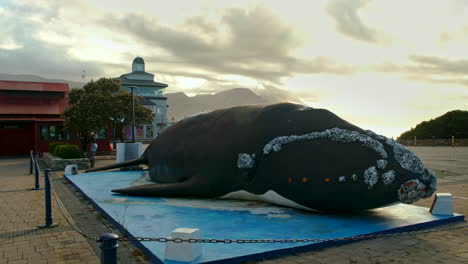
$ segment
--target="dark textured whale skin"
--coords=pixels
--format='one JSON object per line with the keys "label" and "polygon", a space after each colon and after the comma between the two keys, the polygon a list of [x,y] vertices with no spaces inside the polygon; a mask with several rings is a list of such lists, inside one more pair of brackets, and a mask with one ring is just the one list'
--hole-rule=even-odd
{"label": "dark textured whale skin", "polygon": [[[421,168],[420,160],[412,153],[391,140],[360,128],[344,120],[327,110],[311,108],[291,103],[283,103],[265,106],[243,106],[218,110],[185,119],[168,128],[148,146],[141,158],[133,161],[95,169],[94,170],[106,169],[138,164],[148,164],[150,178],[159,184],[150,184],[111,191],[128,195],[168,197],[218,197],[241,190],[260,195],[271,190],[291,201],[311,209],[321,211],[359,211],[383,206],[398,202],[410,203],[420,198],[429,197],[435,190],[435,178],[429,170]],[[292,135],[323,135],[319,138],[295,141],[281,145],[281,150],[266,152],[265,148],[274,138]],[[378,149],[362,145],[365,140],[375,145],[379,142],[387,156],[385,169],[378,168],[375,163],[384,156]],[[254,164],[246,167],[239,166],[238,161],[241,153],[249,154],[253,158]],[[417,169],[408,166],[402,168],[402,158],[412,157]],[[362,141],[341,140],[341,132],[346,139],[348,135],[360,135]],[[393,171],[394,176],[391,182],[387,179],[384,184],[383,174],[387,175],[389,171]],[[324,131],[330,131],[336,135],[332,137],[323,136]]]}

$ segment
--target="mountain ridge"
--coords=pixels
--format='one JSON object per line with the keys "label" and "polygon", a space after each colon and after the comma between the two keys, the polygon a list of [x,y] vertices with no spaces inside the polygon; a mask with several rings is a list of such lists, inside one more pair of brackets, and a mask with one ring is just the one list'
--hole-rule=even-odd
{"label": "mountain ridge", "polygon": [[85,83],[84,82],[80,82],[72,81],[61,79],[55,79],[45,78],[40,76],[27,74],[10,74],[0,73],[0,80],[14,81],[35,82],[42,82],[61,83],[65,83],[69,84],[70,88],[81,88],[83,87]]}
{"label": "mountain ridge", "polygon": [[215,110],[216,109],[225,108],[243,105],[261,104],[270,103],[270,101],[258,95],[249,89],[247,88],[234,88],[213,94],[201,94],[193,96],[187,96],[184,92],[170,93],[166,93],[165,95],[168,99],[168,120],[171,121],[173,117],[175,120],[179,120],[197,113]]}

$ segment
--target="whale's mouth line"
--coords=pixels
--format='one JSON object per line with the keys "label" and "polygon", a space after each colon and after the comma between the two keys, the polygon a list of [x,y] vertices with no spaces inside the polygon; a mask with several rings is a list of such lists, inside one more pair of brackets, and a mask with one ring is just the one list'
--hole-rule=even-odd
{"label": "whale's mouth line", "polygon": [[[375,164],[373,167],[372,165],[365,169],[362,176],[364,181],[368,186],[369,190],[373,188],[378,182],[380,178],[379,175],[383,173],[384,177],[383,182],[387,185],[392,183],[395,178],[395,172],[392,170],[385,171],[388,165],[388,155],[382,143],[372,137],[374,136],[381,140],[385,140],[385,137],[370,133],[364,134],[359,132],[335,127],[319,132],[314,132],[302,135],[281,136],[275,138],[265,145],[263,149],[263,155],[266,156],[273,152],[280,152],[287,144],[292,143],[317,140],[323,139],[341,143],[353,143],[357,142],[366,147],[372,150],[380,156],[380,159],[377,159]],[[337,181],[343,183],[350,179],[355,182],[358,182],[358,175],[355,172],[351,175],[339,175]]]}
{"label": "whale's mouth line", "polygon": [[[419,178],[406,181],[398,188],[397,193],[399,200],[404,203],[412,203],[422,198],[430,197],[436,190],[436,178],[430,170],[426,169],[417,155],[392,139],[379,135],[369,130],[365,131],[366,134],[336,127],[319,132],[314,132],[302,135],[279,136],[273,139],[264,146],[262,154],[267,155],[273,152],[280,152],[286,144],[322,139],[327,139],[336,142],[347,143],[358,142],[365,147],[370,148],[382,158],[376,161],[376,166],[371,166],[364,171],[363,175],[364,181],[368,186],[369,191],[381,180],[386,185],[392,184],[396,177],[396,171],[391,169],[385,171],[388,164],[388,155],[384,147],[383,143],[392,149],[393,153],[393,157],[398,163],[402,169],[415,174],[420,174]],[[339,175],[339,182],[345,182],[349,177],[355,182],[359,181],[357,175],[355,174],[349,176]],[[243,154],[239,154],[239,161],[240,159]],[[249,161],[245,158],[244,161]],[[249,162],[244,162],[245,165]]]}
{"label": "whale's mouth line", "polygon": [[269,190],[262,194],[256,194],[248,192],[244,190],[240,190],[231,192],[218,198],[225,199],[248,200],[258,201],[270,203],[298,209],[314,212],[321,212],[321,211],[310,208],[297,203],[283,196],[272,190]]}

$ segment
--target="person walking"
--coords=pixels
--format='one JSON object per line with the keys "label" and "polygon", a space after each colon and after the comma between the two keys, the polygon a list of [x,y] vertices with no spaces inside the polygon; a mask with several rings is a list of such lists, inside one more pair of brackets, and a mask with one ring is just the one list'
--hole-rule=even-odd
{"label": "person walking", "polygon": [[95,163],[95,158],[96,152],[98,148],[97,142],[96,139],[94,132],[92,132],[89,138],[89,142],[91,143],[90,150],[91,154],[90,155],[90,167],[93,168]]}
{"label": "person walking", "polygon": [[82,150],[85,156],[88,156],[86,155],[87,151],[87,146],[90,141],[90,138],[88,133],[82,133],[81,136],[80,140],[82,145]]}

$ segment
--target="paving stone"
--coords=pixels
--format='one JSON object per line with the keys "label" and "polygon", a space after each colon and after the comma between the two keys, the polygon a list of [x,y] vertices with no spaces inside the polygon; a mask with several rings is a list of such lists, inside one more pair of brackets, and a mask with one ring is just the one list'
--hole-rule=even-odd
{"label": "paving stone", "polygon": [[[68,231],[57,231],[51,230],[40,233],[21,233],[22,230],[35,230],[37,226],[44,223],[43,190],[37,191],[27,190],[34,186],[33,175],[24,174],[28,167],[28,160],[24,158],[14,159],[16,164],[23,163],[19,166],[8,165],[12,160],[0,159],[0,183],[0,199],[5,202],[0,203],[0,212],[10,212],[0,215],[0,260],[0,264],[9,263],[4,255],[19,257],[18,263],[89,263],[96,264],[100,262],[97,256],[99,252],[98,243],[84,238],[70,228],[54,202],[53,206],[54,222],[59,222],[61,227],[69,227]],[[468,263],[468,228],[464,229],[400,237],[391,237],[357,242],[337,247],[301,253],[290,256],[250,263],[282,264],[307,263],[407,263]],[[74,189],[60,178],[56,177],[58,173],[53,175],[52,181],[59,199],[65,209],[65,214],[73,217],[73,222],[90,234],[100,234],[109,230],[116,232],[92,206]],[[452,167],[440,157],[438,148],[416,148],[417,152],[429,168],[438,168],[442,166],[445,171],[453,171],[457,176],[439,179],[439,192],[449,192],[456,196],[468,197],[468,164],[468,148],[454,148],[454,152],[445,160],[456,159],[459,163]],[[136,247],[128,243],[119,243],[119,263],[150,263],[143,257],[131,256]],[[468,215],[468,200],[454,198],[454,206],[456,212]],[[416,205],[429,207],[433,199],[427,199],[417,203]],[[5,240],[1,235],[12,232],[17,234]],[[98,159],[96,166],[113,163],[109,160],[102,164]]]}

